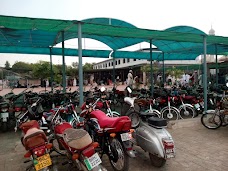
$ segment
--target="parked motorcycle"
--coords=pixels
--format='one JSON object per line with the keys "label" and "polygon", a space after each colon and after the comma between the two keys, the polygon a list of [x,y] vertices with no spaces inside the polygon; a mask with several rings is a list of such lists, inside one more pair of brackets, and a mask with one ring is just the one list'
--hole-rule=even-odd
{"label": "parked motorcycle", "polygon": [[60,149],[65,150],[68,161],[63,163],[64,164],[69,164],[71,170],[76,167],[78,170],[82,170],[84,171],[88,170],[97,171],[106,171],[106,170],[101,164],[101,160],[99,156],[95,151],[95,149],[100,145],[96,142],[93,142],[88,132],[82,129],[73,129],[73,128],[69,123],[64,121],[59,114],[60,113],[55,113],[55,114],[51,119],[51,123],[50,123],[53,133],[54,134],[50,135],[50,142],[53,142],[56,138]]}
{"label": "parked motorcycle", "polygon": [[80,116],[84,118],[84,127],[89,133],[94,140],[100,144],[100,148],[99,152],[102,158],[103,154],[108,155],[111,165],[115,171],[127,171],[129,168],[129,157],[136,157],[132,149],[132,143],[130,140],[131,133],[130,135],[131,122],[128,116],[117,117],[109,118],[105,113],[100,110],[95,109],[97,101],[99,101],[99,97],[93,104],[86,104],[82,109]]}
{"label": "parked motorcycle", "polygon": [[[165,119],[157,117],[155,114],[151,113],[147,113],[143,112],[144,113],[136,112],[135,110],[134,114],[136,117],[131,117],[131,119],[133,118],[134,120],[134,124],[133,124],[136,129],[134,133],[132,134],[134,139],[133,140],[134,143],[139,146],[144,150],[148,152],[149,152],[150,159],[153,166],[157,167],[161,167],[165,164],[167,159],[175,157],[175,150],[174,141],[172,137],[169,132],[165,129],[167,125],[167,121]],[[129,93],[132,91],[128,88]]]}
{"label": "parked motorcycle", "polygon": [[45,171],[50,170],[55,168],[52,164],[52,160],[50,154],[50,152],[52,148],[52,144],[47,142],[49,141],[48,140],[44,132],[40,128],[39,130],[39,125],[37,121],[33,120],[28,122],[22,123],[20,126],[21,131],[22,129],[23,135],[21,141],[27,152],[24,156],[25,158],[29,158],[29,160],[25,162],[33,162],[25,169],[27,170],[31,170],[29,169],[33,168],[37,171]]}

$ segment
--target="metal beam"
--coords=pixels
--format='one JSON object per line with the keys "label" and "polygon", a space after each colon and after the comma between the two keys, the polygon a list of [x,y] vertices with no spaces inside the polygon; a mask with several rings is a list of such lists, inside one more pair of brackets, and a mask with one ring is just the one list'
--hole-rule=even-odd
{"label": "metal beam", "polygon": [[204,55],[203,72],[204,70],[203,77],[203,83],[204,99],[204,114],[207,110],[207,89],[208,91],[207,82],[207,64],[206,59],[207,47],[206,36],[203,37],[204,51]]}
{"label": "metal beam", "polygon": [[165,82],[165,70],[164,57],[164,53],[163,51],[162,56],[163,60],[162,58],[163,65],[163,69],[162,67],[163,73],[163,77],[162,75],[163,81],[163,86]]}
{"label": "metal beam", "polygon": [[215,45],[215,49],[216,59],[216,88],[218,88],[218,62],[217,49],[217,45]]}
{"label": "metal beam", "polygon": [[50,64],[51,76],[50,74],[51,80],[50,79],[51,85],[51,90],[53,93],[53,80],[54,82],[53,75],[53,71],[52,58],[52,49],[50,46]]}
{"label": "metal beam", "polygon": [[150,75],[151,81],[151,95],[153,98],[153,92],[154,88],[153,81],[153,70],[152,57],[152,39],[150,39],[150,65],[151,71]]}
{"label": "metal beam", "polygon": [[65,94],[66,90],[66,71],[65,58],[65,54],[64,50],[65,52],[64,45],[64,31],[60,32],[62,33],[62,76],[63,78],[62,79],[63,91]]}
{"label": "metal beam", "polygon": [[80,22],[77,23],[78,27],[78,49],[79,65],[79,96],[80,94],[79,102],[80,107],[83,103],[84,98],[83,93],[83,73],[82,58],[82,31],[81,27],[82,23]]}

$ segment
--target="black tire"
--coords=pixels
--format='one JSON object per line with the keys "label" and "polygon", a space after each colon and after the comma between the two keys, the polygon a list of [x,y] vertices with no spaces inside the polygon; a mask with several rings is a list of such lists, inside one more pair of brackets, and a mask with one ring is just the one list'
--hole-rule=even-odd
{"label": "black tire", "polygon": [[[186,107],[182,107],[180,110],[180,116],[182,119],[193,118],[194,117],[196,112],[195,113],[195,109],[189,106],[184,106]],[[186,112],[185,110],[186,108]]]}
{"label": "black tire", "polygon": [[207,114],[203,114],[201,117],[201,122],[203,125],[205,127],[209,129],[219,129],[217,128],[221,127],[222,123],[222,120],[219,114],[213,113],[205,113]]}
{"label": "black tire", "polygon": [[126,117],[127,116],[130,118],[131,122],[131,127],[135,129],[135,128],[139,127],[141,119],[140,117],[140,113],[134,110],[130,110],[126,113]]}
{"label": "black tire", "polygon": [[159,168],[165,165],[166,161],[166,159],[162,158],[160,158],[157,156],[150,153],[149,154],[150,160],[152,165]]}
{"label": "black tire", "polygon": [[[117,138],[113,138],[115,139],[112,139],[110,144],[111,146],[111,150],[113,154],[114,158],[109,156],[109,158],[112,168],[116,171],[128,171],[129,169],[129,157],[126,153],[123,147],[123,145]],[[118,166],[119,163],[119,168]]]}
{"label": "black tire", "polygon": [[7,131],[7,122],[2,122],[2,131],[5,132]]}
{"label": "black tire", "polygon": [[52,145],[53,143],[53,151],[54,151],[61,155],[65,156],[67,151],[63,149],[65,148],[61,147],[61,145],[59,143],[57,139],[52,139],[49,141]]}
{"label": "black tire", "polygon": [[170,112],[168,107],[169,106],[166,107],[161,110],[161,114],[162,118],[169,120],[178,120],[179,118],[179,113],[176,109],[171,106],[170,107]]}

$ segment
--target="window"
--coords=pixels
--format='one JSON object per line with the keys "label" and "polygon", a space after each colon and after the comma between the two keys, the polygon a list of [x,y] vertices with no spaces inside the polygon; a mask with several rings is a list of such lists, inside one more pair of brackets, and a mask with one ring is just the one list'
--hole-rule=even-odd
{"label": "window", "polygon": [[118,60],[118,64],[120,64],[120,60]]}
{"label": "window", "polygon": [[113,66],[113,62],[112,61],[111,66]]}
{"label": "window", "polygon": [[130,62],[130,59],[127,59],[127,62]]}
{"label": "window", "polygon": [[117,61],[115,61],[115,65],[117,65]]}
{"label": "window", "polygon": [[125,63],[125,57],[123,60],[123,63]]}
{"label": "window", "polygon": [[109,63],[109,68],[110,66],[110,61]]}
{"label": "window", "polygon": [[133,60],[136,61],[136,59]]}

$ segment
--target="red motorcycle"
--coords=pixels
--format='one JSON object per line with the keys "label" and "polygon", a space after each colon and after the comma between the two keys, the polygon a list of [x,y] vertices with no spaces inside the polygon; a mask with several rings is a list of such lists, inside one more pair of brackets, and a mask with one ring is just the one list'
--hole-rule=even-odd
{"label": "red motorcycle", "polygon": [[51,128],[53,132],[53,134],[49,136],[53,138],[49,141],[52,142],[56,139],[61,150],[65,150],[65,153],[68,159],[68,161],[62,164],[72,164],[68,166],[72,167],[74,167],[69,169],[71,170],[76,167],[79,170],[88,171],[86,170],[99,171],[108,171],[100,164],[102,163],[98,153],[95,152],[96,148],[100,145],[96,142],[93,142],[88,132],[82,129],[73,129],[73,127],[67,122],[63,121],[60,115],[60,112],[56,112],[53,117],[51,121]]}
{"label": "red motorcycle", "polygon": [[47,142],[49,141],[48,140],[44,132],[39,127],[39,125],[37,121],[35,120],[31,120],[33,121],[26,122],[21,124],[20,127],[24,135],[23,136],[21,139],[23,145],[27,151],[27,152],[24,156],[25,158],[29,158],[31,159],[27,162],[32,161],[32,164],[25,169],[28,170],[33,167],[34,167],[36,171],[41,171],[39,170],[45,171],[53,168],[52,164],[52,160],[50,156],[50,152],[52,148],[52,144]]}
{"label": "red motorcycle", "polygon": [[111,118],[107,116],[104,112],[100,110],[96,110],[96,104],[99,100],[99,98],[92,104],[87,104],[82,106],[82,111],[80,116],[84,118],[84,129],[86,129],[94,140],[100,144],[99,152],[102,158],[103,154],[106,154],[109,158],[111,165],[115,171],[127,171],[129,168],[129,157],[136,157],[132,149],[133,143],[130,141],[131,137],[130,129],[131,127],[131,122],[128,116],[115,117]]}

